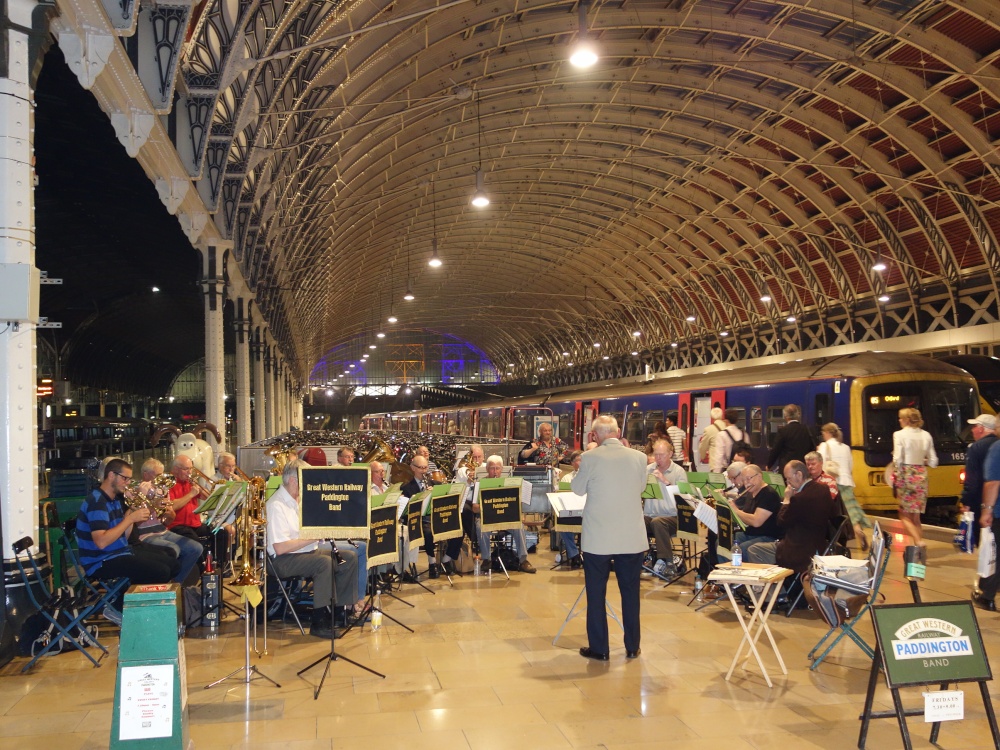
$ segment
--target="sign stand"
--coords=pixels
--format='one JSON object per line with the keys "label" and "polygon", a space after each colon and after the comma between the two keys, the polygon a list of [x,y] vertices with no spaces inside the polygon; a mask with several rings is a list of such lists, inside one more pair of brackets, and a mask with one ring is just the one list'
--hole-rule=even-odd
{"label": "sign stand", "polygon": [[[857,747],[864,750],[871,719],[896,717],[905,748],[911,750],[912,744],[906,721],[906,716],[924,716],[924,709],[904,709],[900,693],[900,687],[938,685],[944,691],[949,683],[978,682],[994,743],[1000,746],[1000,732],[986,683],[993,679],[973,608],[970,602],[923,603],[874,606],[870,608],[876,637],[876,653],[872,663]],[[893,699],[894,711],[873,711],[874,695],[880,671],[884,672]],[[941,721],[932,722],[930,742],[937,743]]]}

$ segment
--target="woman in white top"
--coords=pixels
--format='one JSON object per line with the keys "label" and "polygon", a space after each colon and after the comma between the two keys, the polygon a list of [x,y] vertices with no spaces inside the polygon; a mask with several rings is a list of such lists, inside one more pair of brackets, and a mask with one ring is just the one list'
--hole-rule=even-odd
{"label": "woman in white top", "polygon": [[[867,550],[868,544],[864,529],[872,527],[871,523],[857,501],[854,493],[853,462],[851,448],[842,442],[842,432],[838,425],[832,422],[823,425],[821,431],[824,442],[816,448],[824,460],[824,471],[836,478],[838,488],[854,529],[856,538],[860,541],[862,551]],[[831,462],[836,464],[836,474],[826,465]]]}
{"label": "woman in white top", "polygon": [[937,467],[938,461],[931,435],[922,428],[923,421],[920,411],[914,408],[904,408],[899,411],[899,421],[901,429],[893,434],[893,460],[895,468],[894,488],[900,505],[899,516],[907,532],[912,537],[914,544],[923,545],[920,515],[926,508],[928,485],[928,467]]}

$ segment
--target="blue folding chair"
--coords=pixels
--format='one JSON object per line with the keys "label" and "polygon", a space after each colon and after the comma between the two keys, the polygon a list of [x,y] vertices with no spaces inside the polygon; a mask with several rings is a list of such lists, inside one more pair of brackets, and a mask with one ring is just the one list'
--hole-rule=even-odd
{"label": "blue folding chair", "polygon": [[127,588],[130,582],[128,578],[120,578],[107,580],[99,579],[92,580],[87,577],[78,555],[76,541],[76,518],[64,522],[62,531],[63,537],[62,543],[68,562],[72,567],[75,574],[74,588],[78,593],[87,595],[98,599],[98,603],[94,610],[94,614],[100,614],[106,605],[110,604],[120,597],[122,591]]}
{"label": "blue folding chair", "polygon": [[[31,550],[34,543],[31,537],[25,537],[12,544],[15,562],[29,599],[48,624],[32,645],[32,658],[22,669],[22,673],[27,672],[39,658],[49,653],[59,653],[67,643],[78,649],[97,667],[108,652],[83,622],[104,603],[100,596],[95,597],[88,591],[78,593],[70,587],[62,587],[51,592],[47,587],[38,562]],[[96,646],[102,653],[100,660],[95,658],[85,649],[89,646]],[[29,563],[35,578],[30,577],[25,566],[25,560]]]}
{"label": "blue folding chair", "polygon": [[[874,658],[874,649],[856,632],[855,627],[878,597],[880,588],[888,563],[891,538],[888,534],[880,532],[876,525],[877,533],[882,534],[881,544],[876,545],[873,534],[872,551],[869,559],[872,565],[873,573],[870,583],[857,584],[816,575],[815,580],[859,595],[867,594],[867,599],[854,616],[837,625],[833,625],[807,655],[812,662],[810,669],[814,671],[843,637],[848,636],[869,658]],[[818,656],[814,655],[836,631],[837,635]]]}

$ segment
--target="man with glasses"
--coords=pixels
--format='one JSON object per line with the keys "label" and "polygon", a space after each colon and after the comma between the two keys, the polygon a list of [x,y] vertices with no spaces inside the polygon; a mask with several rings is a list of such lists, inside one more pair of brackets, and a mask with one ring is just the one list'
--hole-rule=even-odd
{"label": "man with glasses", "polygon": [[734,540],[740,547],[745,558],[751,545],[761,542],[777,542],[781,536],[781,530],[778,525],[778,514],[781,508],[782,500],[775,490],[764,482],[762,471],[757,465],[752,464],[745,467],[742,472],[743,485],[747,491],[746,495],[748,499],[743,510],[736,508],[735,513],[747,526],[745,530],[737,533]]}
{"label": "man with glasses", "polygon": [[[123,495],[133,475],[131,465],[120,459],[113,459],[106,466],[102,482],[81,505],[77,518],[77,539],[81,562],[88,577],[106,580],[118,578],[128,578],[132,584],[167,583],[176,576],[181,566],[172,554],[147,545],[130,546],[127,540],[134,524],[149,520],[151,510],[147,507],[126,510],[123,505]],[[113,622],[121,624],[120,599],[115,606],[106,606],[104,615]]]}
{"label": "man with glasses", "polygon": [[185,455],[179,455],[173,460],[172,473],[176,481],[169,491],[169,497],[176,515],[173,521],[167,527],[170,531],[200,542],[205,549],[211,549],[217,562],[223,565],[228,557],[227,551],[226,534],[213,534],[211,528],[201,522],[201,516],[196,512],[201,499],[207,498],[210,493],[196,482],[192,481],[191,477],[194,466],[191,458]]}
{"label": "man with glasses", "polygon": [[677,530],[677,512],[676,501],[666,488],[670,486],[676,486],[679,481],[687,481],[687,474],[680,465],[672,461],[673,451],[672,443],[664,438],[654,441],[652,454],[654,462],[647,466],[647,473],[652,475],[659,483],[663,499],[650,498],[643,501],[643,512],[647,535],[655,537],[657,557],[653,570],[657,575],[670,578],[679,574],[673,558],[672,539]]}

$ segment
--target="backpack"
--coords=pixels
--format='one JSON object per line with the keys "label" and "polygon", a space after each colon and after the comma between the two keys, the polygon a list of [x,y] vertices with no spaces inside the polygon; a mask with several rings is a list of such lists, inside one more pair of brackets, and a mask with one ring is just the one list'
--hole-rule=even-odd
{"label": "backpack", "polygon": [[727,464],[731,464],[736,453],[745,450],[750,451],[753,449],[745,439],[746,435],[743,431],[739,440],[734,439],[730,430],[731,425],[724,430],[732,443],[728,456]]}

